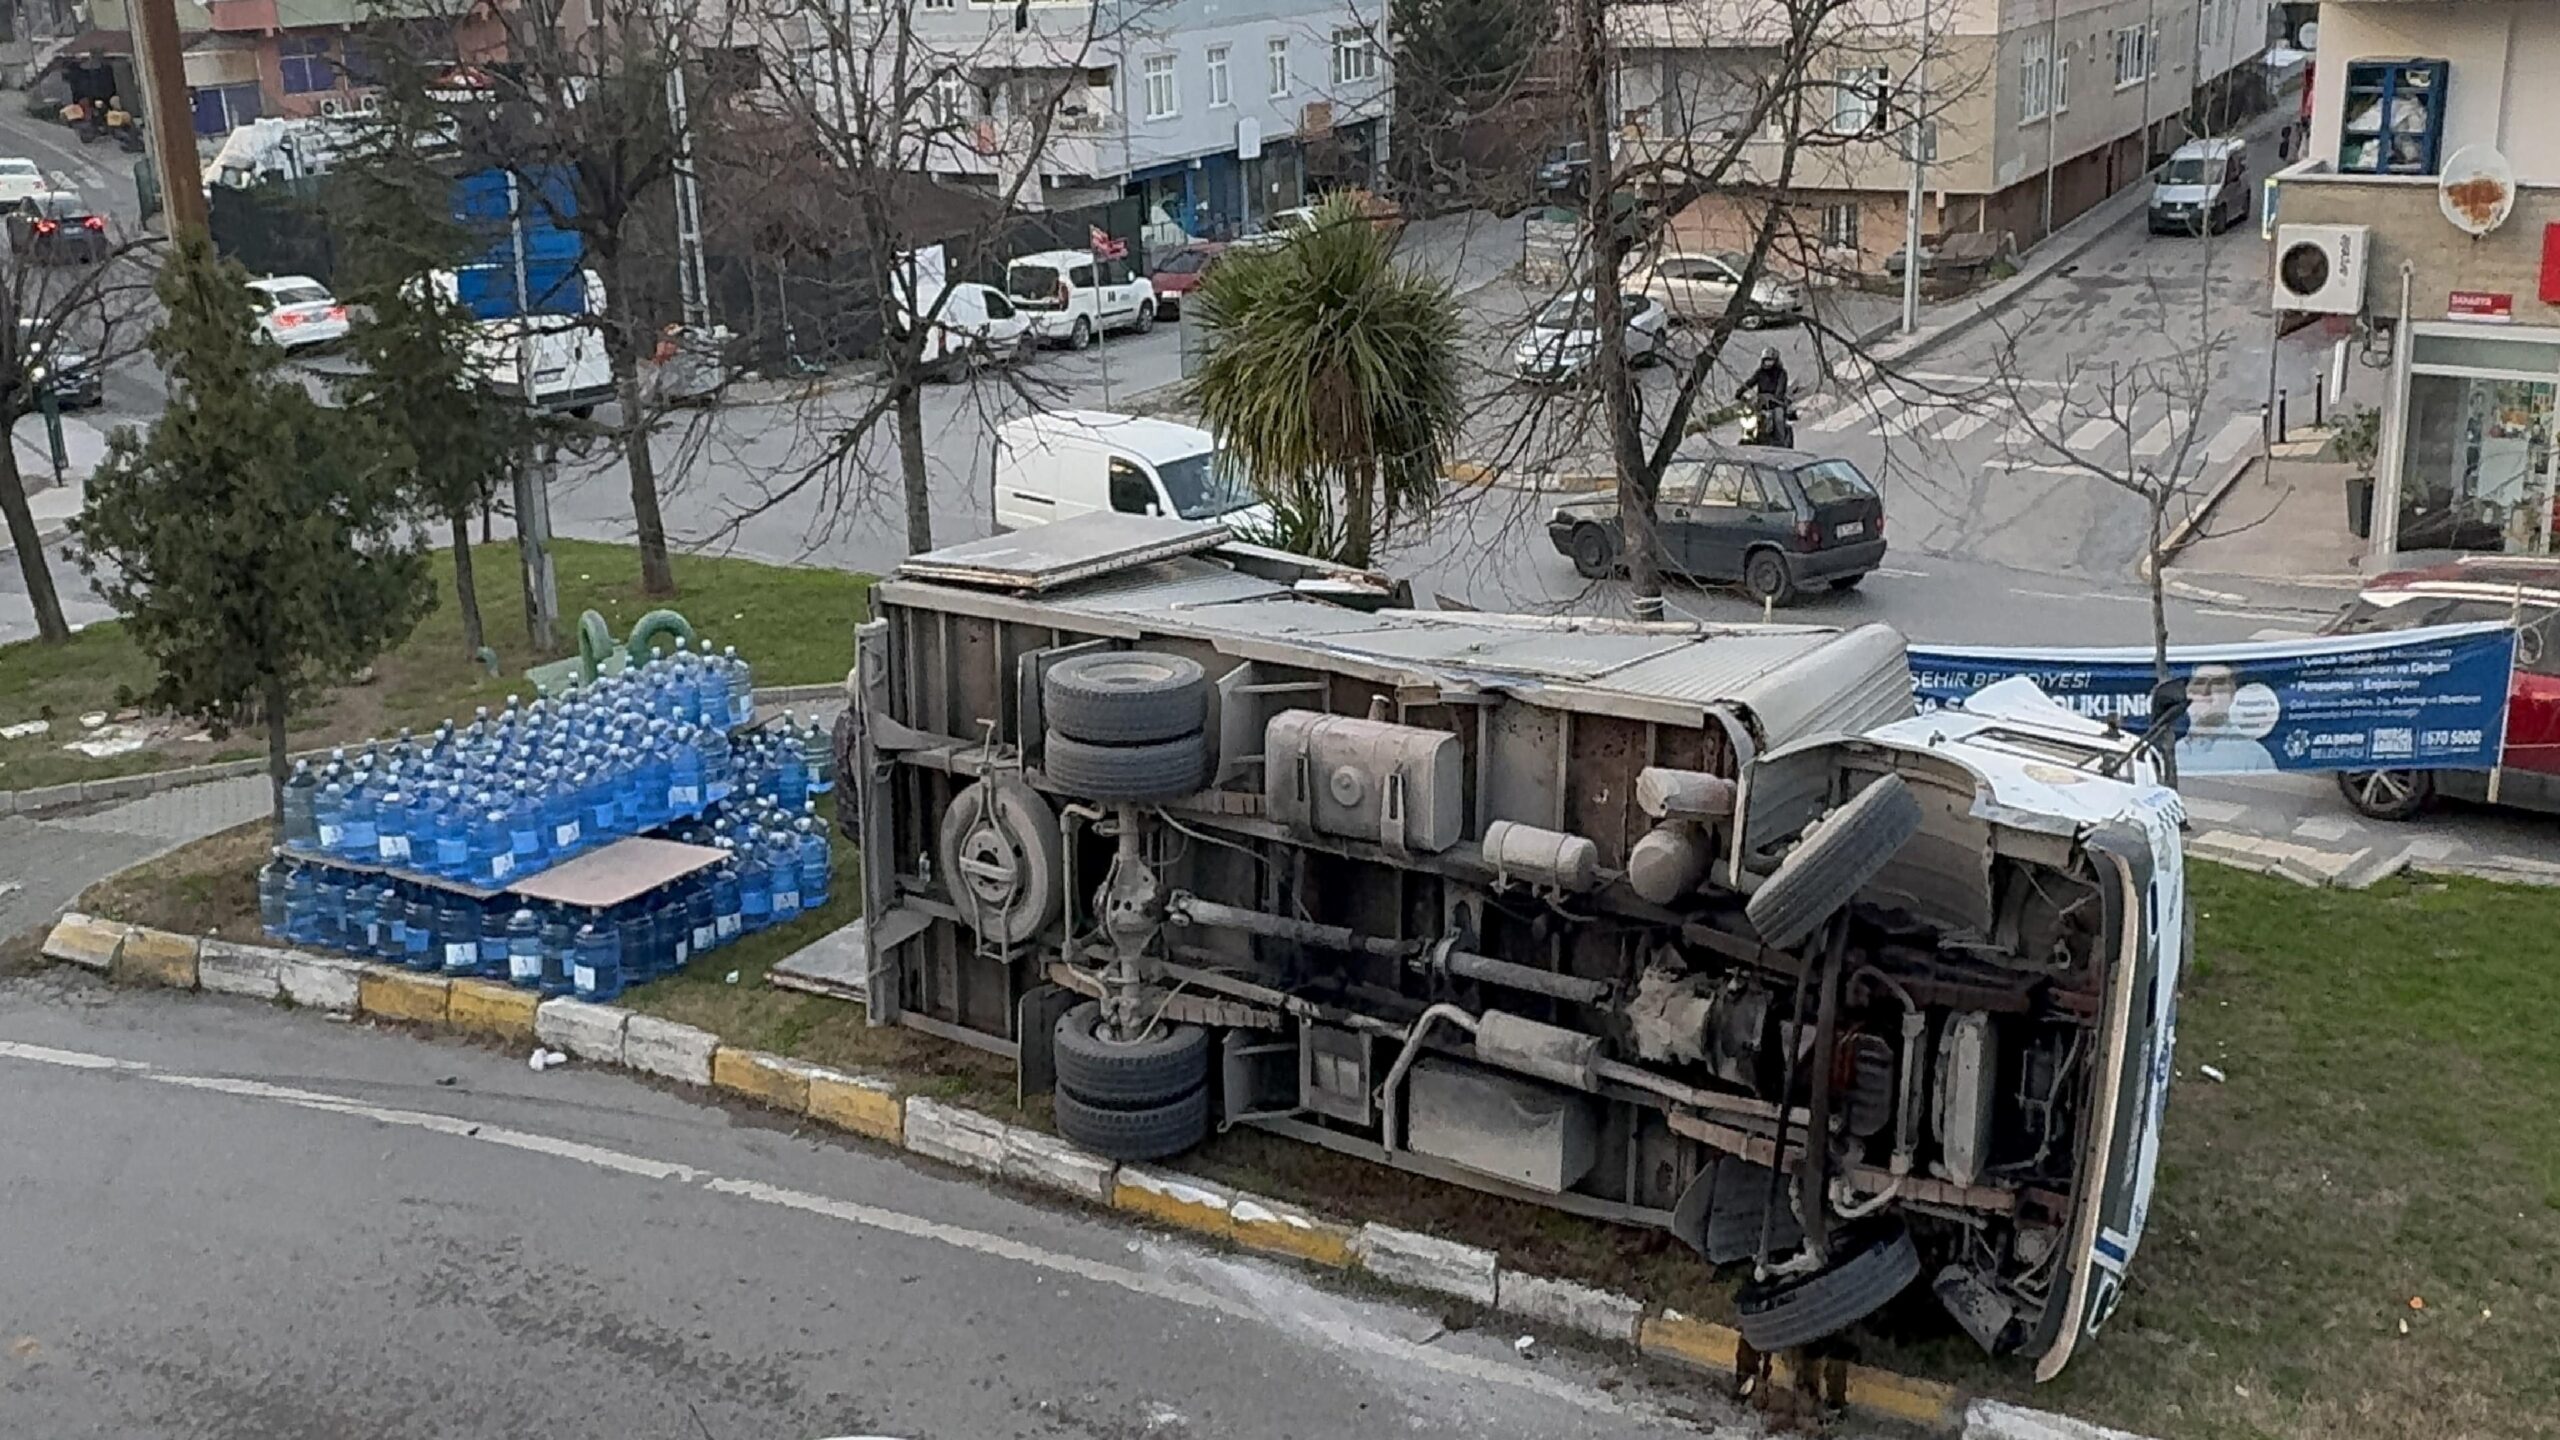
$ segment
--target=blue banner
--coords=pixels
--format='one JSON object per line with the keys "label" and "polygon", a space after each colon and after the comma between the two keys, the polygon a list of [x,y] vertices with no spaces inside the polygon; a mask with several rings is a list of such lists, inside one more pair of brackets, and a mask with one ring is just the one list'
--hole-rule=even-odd
{"label": "blue banner", "polygon": [[[2513,629],[2497,624],[2469,624],[2291,641],[2170,648],[2169,669],[2188,706],[2177,724],[2176,759],[2180,775],[2383,769],[2489,769],[2500,753],[2515,643]],[[2138,732],[2148,727],[2154,687],[2152,653],[2147,646],[2080,650],[1914,646],[1908,652],[1922,711],[1946,707],[1999,680],[2025,676],[2070,710]]]}

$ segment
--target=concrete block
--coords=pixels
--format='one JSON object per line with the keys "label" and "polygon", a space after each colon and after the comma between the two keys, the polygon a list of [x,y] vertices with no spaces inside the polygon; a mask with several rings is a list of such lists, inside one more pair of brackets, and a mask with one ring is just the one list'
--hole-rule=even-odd
{"label": "concrete block", "polygon": [[769,1053],[722,1045],[713,1053],[711,1079],[713,1087],[795,1115],[807,1112],[809,1105],[810,1081],[817,1067]]}
{"label": "concrete block", "polygon": [[2143,1440],[2133,1433],[2103,1427],[2068,1417],[1999,1401],[1975,1400],[1965,1408],[1963,1440]]}
{"label": "concrete block", "polygon": [[358,1012],[378,1018],[421,1024],[441,1024],[447,1021],[451,983],[439,975],[425,975],[383,965],[368,965],[360,976]]}
{"label": "concrete block", "polygon": [[1064,1193],[1098,1203],[1109,1203],[1113,1192],[1116,1164],[1048,1133],[1021,1126],[1006,1126],[1001,1171],[1006,1179]]}
{"label": "concrete block", "polygon": [[1005,1127],[1001,1122],[969,1109],[921,1097],[910,1097],[905,1103],[903,1146],[911,1152],[964,1168],[1000,1176],[1004,1172]]}
{"label": "concrete block", "polygon": [[254,999],[273,1000],[282,992],[278,969],[287,952],[270,948],[246,945],[210,938],[203,941],[198,952],[197,973],[199,987],[208,992],[236,995]]}
{"label": "concrete block", "polygon": [[459,979],[451,982],[447,1023],[460,1030],[512,1041],[529,1042],[535,1038],[537,1013],[540,1002],[538,994],[487,980]]}
{"label": "concrete block", "polygon": [[584,1061],[614,1065],[622,1065],[628,1012],[617,1008],[559,997],[538,1004],[534,1033],[540,1042]]}
{"label": "concrete block", "polygon": [[198,938],[138,926],[128,933],[116,956],[111,973],[120,980],[193,990],[197,982]]}
{"label": "concrete block", "polygon": [[76,781],[62,784],[19,791],[18,808],[21,813],[32,813],[60,806],[75,804],[81,800],[81,784]]}
{"label": "concrete block", "polygon": [[712,1057],[719,1045],[718,1037],[710,1031],[648,1015],[631,1014],[623,1038],[622,1063],[628,1068],[683,1083],[707,1087],[711,1084]]}
{"label": "concrete block", "polygon": [[158,786],[158,777],[148,774],[82,781],[79,787],[82,800],[88,802],[140,797],[152,793]]}
{"label": "concrete block", "polygon": [[1281,1202],[1258,1196],[1237,1194],[1230,1201],[1233,1240],[1242,1248],[1302,1260],[1333,1268],[1349,1268],[1354,1262],[1352,1244],[1356,1234],[1354,1227],[1317,1217]]}
{"label": "concrete block", "polygon": [[1641,1320],[1638,1332],[1638,1348],[1647,1355],[1677,1363],[1731,1381],[1737,1379],[1745,1349],[1738,1331],[1728,1326],[1700,1320],[1672,1309]]}
{"label": "concrete block", "polygon": [[66,914],[48,935],[40,951],[47,958],[103,972],[110,969],[131,927],[119,922],[95,918],[75,912]]}
{"label": "concrete block", "polygon": [[277,963],[277,978],[282,995],[293,1004],[336,1014],[353,1014],[361,1001],[361,978],[367,968],[357,962],[299,952],[285,952]]}
{"label": "concrete block", "polygon": [[1466,1300],[1488,1308],[1496,1304],[1498,1260],[1494,1251],[1373,1223],[1362,1226],[1355,1238],[1353,1249],[1365,1270],[1383,1280]]}
{"label": "concrete block", "polygon": [[0,816],[12,815],[17,811],[19,804],[18,798],[19,792],[12,790],[0,790]]}
{"label": "concrete block", "polygon": [[1111,1200],[1113,1208],[1181,1229],[1229,1240],[1234,1234],[1234,1197],[1229,1191],[1209,1181],[1185,1175],[1151,1171],[1124,1164],[1117,1173]]}
{"label": "concrete block", "polygon": [[842,1130],[893,1145],[904,1144],[904,1105],[893,1084],[882,1079],[814,1069],[808,1079],[807,1114],[813,1119]]}
{"label": "concrete block", "polygon": [[1498,1275],[1496,1310],[1615,1343],[1636,1344],[1643,1315],[1643,1303],[1627,1296],[1558,1279],[1506,1270]]}
{"label": "concrete block", "polygon": [[1902,1422],[1939,1432],[1952,1432],[1962,1420],[1965,1399],[1955,1387],[1944,1383],[1909,1377],[1863,1365],[1846,1364],[1841,1401],[1852,1410]]}

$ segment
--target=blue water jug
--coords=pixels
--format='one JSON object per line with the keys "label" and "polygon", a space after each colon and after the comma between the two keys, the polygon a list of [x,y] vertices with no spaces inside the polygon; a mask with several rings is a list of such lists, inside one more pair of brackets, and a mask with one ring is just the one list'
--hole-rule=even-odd
{"label": "blue water jug", "polygon": [[740,913],[744,932],[754,933],[768,927],[773,921],[771,875],[764,848],[758,837],[751,833],[741,841],[737,855]]}
{"label": "blue water jug", "polygon": [[472,920],[477,936],[475,973],[483,977],[503,981],[510,978],[507,926],[509,911],[500,899],[491,899],[473,907]]}
{"label": "blue water jug", "polygon": [[542,963],[540,990],[547,997],[569,994],[573,987],[574,952],[576,928],[565,911],[552,907],[541,914],[540,939]]}
{"label": "blue water jug", "polygon": [[455,879],[468,879],[472,873],[470,841],[474,815],[465,791],[458,786],[449,786],[440,797],[441,805],[431,812],[433,839],[430,867],[435,874]]}
{"label": "blue water jug", "polygon": [[814,717],[802,735],[803,749],[809,764],[808,793],[813,796],[823,796],[832,793],[836,782],[836,765],[832,737],[823,730]]}
{"label": "blue water jug", "polygon": [[804,912],[820,909],[829,904],[831,880],[831,847],[828,838],[815,823],[804,819],[798,826],[796,845],[801,905]]}
{"label": "blue water jug", "polygon": [[575,783],[555,766],[546,770],[542,792],[543,818],[549,842],[548,848],[555,859],[575,855],[584,849],[583,825]]}
{"label": "blue water jug", "polygon": [[797,918],[804,906],[800,890],[796,839],[785,832],[774,832],[766,841],[765,852],[769,881],[772,924],[787,923]]}
{"label": "blue water jug", "polygon": [[726,674],[729,702],[729,724],[733,727],[746,725],[753,720],[754,708],[751,666],[737,657],[735,647],[725,647],[721,659]]}
{"label": "blue water jug", "polygon": [[585,812],[585,842],[591,846],[608,843],[614,836],[618,813],[612,781],[600,763],[584,772],[576,782]]}
{"label": "blue water jug", "polygon": [[516,874],[521,877],[543,867],[545,847],[540,806],[528,782],[515,780],[504,797],[508,817],[510,848]]}
{"label": "blue water jug", "polygon": [[348,906],[357,881],[347,873],[312,867],[304,867],[314,873],[317,914],[310,934],[305,938],[311,943],[331,948],[345,949],[352,948],[347,942]]}
{"label": "blue water jug", "polygon": [[372,955],[379,949],[381,937],[380,894],[373,884],[358,884],[347,888],[344,911],[345,919],[339,940],[339,948],[355,954]]}
{"label": "blue water jug", "polygon": [[436,936],[441,954],[441,969],[449,977],[459,978],[477,975],[481,969],[480,924],[476,908],[461,896],[448,894],[441,897],[436,908]]}
{"label": "blue water jug", "polygon": [[618,932],[612,922],[600,918],[580,927],[576,935],[573,976],[573,991],[579,999],[603,1003],[618,997],[622,988]]}
{"label": "blue water jug", "polygon": [[377,797],[360,782],[347,792],[339,816],[341,843],[337,852],[345,858],[365,863],[378,861],[376,823]]}
{"label": "blue water jug", "polygon": [[451,809],[449,797],[422,770],[409,807],[409,815],[406,868],[418,874],[439,874],[438,842],[445,815]]}
{"label": "blue water jug", "polygon": [[307,761],[296,760],[283,791],[283,835],[285,846],[294,851],[306,853],[318,848],[315,806],[320,783]]}
{"label": "blue water jug", "polygon": [[721,862],[713,880],[715,947],[731,943],[743,933],[743,888],[738,861],[734,854]]}
{"label": "blue water jug", "polygon": [[495,888],[510,884],[516,873],[509,812],[496,798],[484,792],[474,802],[477,813],[472,836],[472,881],[483,886]]}
{"label": "blue water jug", "polygon": [[698,872],[689,883],[684,906],[689,934],[688,959],[706,954],[716,946],[716,902],[711,875]]}
{"label": "blue water jug", "polygon": [[628,904],[608,920],[617,930],[622,979],[626,986],[643,983],[661,973],[662,967],[656,948],[661,931],[654,922],[647,901]]}
{"label": "blue water jug", "polygon": [[518,907],[505,921],[505,974],[510,983],[521,989],[539,989],[543,982],[543,958],[539,919],[530,907]]}
{"label": "blue water jug", "polygon": [[786,720],[786,728],[776,747],[777,753],[775,791],[776,798],[787,812],[797,814],[808,799],[810,774],[808,760],[800,738],[789,730]]}
{"label": "blue water jug", "polygon": [[409,970],[422,972],[438,972],[444,969],[445,957],[441,945],[440,917],[436,901],[431,892],[421,891],[403,903],[404,927],[401,938],[403,947],[402,962]]}
{"label": "blue water jug", "polygon": [[405,792],[395,789],[386,792],[376,804],[375,828],[376,844],[372,859],[387,867],[406,868],[408,863],[411,816],[408,797]]}
{"label": "blue water jug", "polygon": [[261,928],[266,935],[280,939],[292,937],[297,897],[307,905],[311,897],[310,880],[288,866],[283,848],[278,848],[257,873],[257,889]]}

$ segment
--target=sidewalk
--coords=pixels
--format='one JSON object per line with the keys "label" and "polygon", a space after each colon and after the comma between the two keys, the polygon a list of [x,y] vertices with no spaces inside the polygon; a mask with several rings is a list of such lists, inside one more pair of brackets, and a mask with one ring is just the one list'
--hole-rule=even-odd
{"label": "sidewalk", "polygon": [[91,884],[177,847],[268,814],[271,802],[269,780],[262,774],[166,791],[101,809],[40,819],[24,815],[0,816],[0,853],[14,858],[0,884],[0,939],[51,921]]}
{"label": "sidewalk", "polygon": [[29,503],[41,540],[49,544],[68,533],[68,522],[82,509],[86,481],[106,456],[106,433],[87,420],[68,415],[61,417],[66,462],[61,485],[54,485],[51,451],[42,415],[30,414],[19,419],[12,434],[20,475],[29,488]]}
{"label": "sidewalk", "polygon": [[2361,583],[2356,566],[2364,545],[2348,531],[2345,489],[2354,467],[2338,461],[2282,457],[2252,465],[2201,517],[2195,534],[2166,568],[2169,576],[2209,585],[2218,579],[2237,579],[2317,588],[2353,590]]}

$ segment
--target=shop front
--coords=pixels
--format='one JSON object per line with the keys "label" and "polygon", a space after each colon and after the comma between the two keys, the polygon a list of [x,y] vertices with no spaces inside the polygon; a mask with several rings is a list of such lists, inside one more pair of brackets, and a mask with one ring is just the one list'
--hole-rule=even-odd
{"label": "shop front", "polygon": [[2399,349],[2385,434],[2374,540],[2377,555],[2447,552],[2519,555],[2551,555],[2555,530],[2554,411],[2560,400],[2560,329],[2447,321],[2417,321]]}

